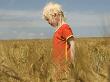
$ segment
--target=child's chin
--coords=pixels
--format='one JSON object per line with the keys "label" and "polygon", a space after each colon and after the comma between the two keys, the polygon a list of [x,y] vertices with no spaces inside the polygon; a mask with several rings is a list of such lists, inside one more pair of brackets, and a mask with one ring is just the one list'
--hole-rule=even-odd
{"label": "child's chin", "polygon": [[51,26],[55,28],[57,25],[55,24],[50,24]]}
{"label": "child's chin", "polygon": [[51,25],[54,29],[56,26],[51,24]]}

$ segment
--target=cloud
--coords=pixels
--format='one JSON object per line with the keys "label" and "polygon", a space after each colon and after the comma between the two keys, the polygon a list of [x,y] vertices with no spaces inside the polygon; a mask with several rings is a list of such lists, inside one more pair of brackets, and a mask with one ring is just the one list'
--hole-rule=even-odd
{"label": "cloud", "polygon": [[14,18],[19,17],[26,17],[28,18],[33,17],[31,18],[36,17],[34,18],[39,17],[41,16],[41,12],[39,11],[33,11],[19,10],[0,10],[0,16],[6,16],[11,18],[12,17],[16,17]]}
{"label": "cloud", "polygon": [[[73,27],[75,25],[76,27],[97,27],[97,26],[99,27],[102,26],[102,23],[104,23],[105,21],[103,21],[104,20],[104,18],[107,18],[110,17],[110,13],[105,13],[105,14],[104,13],[92,12],[91,11],[90,12],[66,12],[67,18],[70,23],[73,24]],[[106,21],[107,19],[105,19]],[[103,21],[103,22],[102,21]]]}
{"label": "cloud", "polygon": [[28,39],[31,39],[36,37],[36,34],[32,33],[22,32],[21,33],[17,35],[16,39],[26,39],[24,38]]}
{"label": "cloud", "polygon": [[33,33],[21,32],[21,33],[17,35],[18,36],[14,38],[19,39],[28,39],[41,38],[49,38],[46,36],[45,35],[43,32],[39,33]]}
{"label": "cloud", "polygon": [[40,36],[44,36],[45,34],[41,32],[40,35]]}
{"label": "cloud", "polygon": [[13,10],[8,11],[10,10],[0,10],[0,27],[10,27],[8,28],[12,27],[16,27],[14,28],[21,27],[41,27],[45,26],[45,21],[44,23],[41,15],[41,12],[39,11],[27,11]]}
{"label": "cloud", "polygon": [[4,34],[4,32],[0,32],[0,35]]}
{"label": "cloud", "polygon": [[17,34],[17,31],[13,30],[12,32],[13,34]]}
{"label": "cloud", "polygon": [[[0,27],[16,27],[14,28],[21,27],[38,27],[36,28],[41,27],[39,28],[43,27],[48,26],[46,22],[44,20],[43,22],[42,15],[41,11],[28,11],[24,10],[26,11],[20,10],[0,10]],[[68,20],[70,24],[76,27],[95,27],[99,26],[99,28],[102,24],[103,19],[104,20],[106,21],[107,20],[103,18],[105,17],[110,18],[110,13],[106,13],[104,14],[96,12],[86,12],[82,11],[84,12],[72,11],[74,12],[67,12],[65,13]]]}
{"label": "cloud", "polygon": [[8,28],[15,27],[15,28],[22,27],[36,27],[40,26],[38,22],[36,21],[16,21],[12,20],[14,21],[0,21],[0,27],[4,27],[2,28],[6,27],[10,27]]}

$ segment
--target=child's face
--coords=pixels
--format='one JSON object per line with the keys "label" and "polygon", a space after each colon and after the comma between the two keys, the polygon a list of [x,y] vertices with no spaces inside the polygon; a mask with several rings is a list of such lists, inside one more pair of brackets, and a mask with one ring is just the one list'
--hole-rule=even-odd
{"label": "child's face", "polygon": [[56,14],[54,15],[52,15],[51,18],[46,18],[46,21],[53,27],[57,27],[58,26],[59,18]]}

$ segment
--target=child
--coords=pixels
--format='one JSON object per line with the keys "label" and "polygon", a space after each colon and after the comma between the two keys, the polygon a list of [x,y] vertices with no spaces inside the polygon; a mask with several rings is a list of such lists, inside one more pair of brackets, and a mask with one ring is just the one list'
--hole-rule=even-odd
{"label": "child", "polygon": [[65,77],[63,73],[66,73],[66,77],[68,74],[67,75],[69,68],[69,64],[74,61],[74,57],[75,53],[74,46],[75,42],[74,41],[74,37],[72,31],[70,27],[65,21],[64,19],[65,19],[64,15],[63,10],[62,10],[60,5],[56,3],[51,3],[51,2],[49,3],[44,7],[43,12],[43,17],[55,30],[54,36],[53,39],[53,53],[52,55],[53,63],[56,67],[54,77],[56,81],[57,79],[57,82],[58,82],[59,78],[60,80],[64,78],[62,77]]}

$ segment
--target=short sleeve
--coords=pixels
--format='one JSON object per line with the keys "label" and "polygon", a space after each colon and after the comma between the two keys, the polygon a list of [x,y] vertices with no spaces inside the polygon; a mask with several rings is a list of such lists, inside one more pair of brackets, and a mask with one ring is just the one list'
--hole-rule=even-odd
{"label": "short sleeve", "polygon": [[73,36],[73,34],[72,29],[68,26],[70,25],[65,25],[63,29],[63,36],[67,41],[68,39],[69,38]]}

